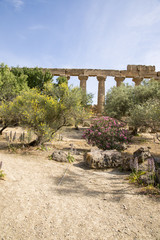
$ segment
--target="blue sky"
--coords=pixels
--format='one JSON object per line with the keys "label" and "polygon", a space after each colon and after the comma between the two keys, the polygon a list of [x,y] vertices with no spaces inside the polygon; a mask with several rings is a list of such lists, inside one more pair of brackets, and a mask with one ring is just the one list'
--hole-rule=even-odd
{"label": "blue sky", "polygon": [[[86,68],[109,69],[126,69],[128,64],[156,65],[156,71],[160,71],[160,0],[0,0],[0,62],[3,62],[10,66],[47,67],[52,68]],[[98,83],[95,78],[90,78],[87,82],[87,91],[95,94],[94,101],[96,103]],[[107,78],[106,83],[106,91],[115,84],[114,78]],[[70,81],[73,85],[78,85],[79,81],[76,77],[72,77]],[[131,82],[129,79],[125,81]]]}

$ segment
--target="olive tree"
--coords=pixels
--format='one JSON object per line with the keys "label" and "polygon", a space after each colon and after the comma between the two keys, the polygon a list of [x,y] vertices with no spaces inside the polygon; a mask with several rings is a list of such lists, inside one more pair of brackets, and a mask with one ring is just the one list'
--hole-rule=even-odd
{"label": "olive tree", "polygon": [[134,109],[137,105],[142,104],[149,100],[150,99],[160,99],[160,82],[156,81],[143,81],[142,85],[136,86],[131,86],[123,84],[122,83],[120,87],[114,87],[109,90],[106,95],[106,99],[105,103],[104,114],[115,118],[120,119],[123,117],[126,117],[130,115],[130,109]]}
{"label": "olive tree", "polygon": [[[137,104],[136,107],[130,110],[130,115],[128,119],[129,124],[132,126],[137,128],[140,127],[144,126],[152,129],[152,131],[156,132],[156,133],[160,131],[160,99],[149,99],[149,100],[142,104]],[[158,135],[157,133],[157,137],[158,139]]]}

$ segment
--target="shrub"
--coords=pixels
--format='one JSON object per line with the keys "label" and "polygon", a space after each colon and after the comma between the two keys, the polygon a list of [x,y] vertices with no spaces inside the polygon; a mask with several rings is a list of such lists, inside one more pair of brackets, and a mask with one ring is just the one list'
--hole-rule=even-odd
{"label": "shrub", "polygon": [[142,126],[149,127],[154,131],[159,131],[160,127],[160,100],[158,99],[149,99],[149,100],[142,104],[136,105],[136,107],[130,110],[130,116],[128,120],[128,121],[131,126],[135,126],[140,127]]}
{"label": "shrub", "polygon": [[124,143],[128,144],[130,141],[130,136],[128,130],[124,129],[125,123],[119,121],[113,118],[107,117],[100,117],[102,118],[97,118],[93,120],[93,123],[90,128],[85,131],[83,135],[83,139],[84,137],[90,145],[91,143],[94,147],[94,145],[101,149],[106,150],[114,149],[119,150],[124,150]]}
{"label": "shrub", "polygon": [[130,110],[135,109],[136,109],[137,105],[141,105],[145,103],[149,100],[154,101],[153,99],[157,99],[160,100],[160,83],[157,81],[152,81],[154,80],[150,81],[143,81],[141,85],[137,86],[132,86],[121,84],[121,86],[117,88],[118,87],[114,87],[109,90],[106,95],[106,100],[105,104],[104,113],[105,115],[119,119],[123,119],[121,118],[124,117],[130,116]]}

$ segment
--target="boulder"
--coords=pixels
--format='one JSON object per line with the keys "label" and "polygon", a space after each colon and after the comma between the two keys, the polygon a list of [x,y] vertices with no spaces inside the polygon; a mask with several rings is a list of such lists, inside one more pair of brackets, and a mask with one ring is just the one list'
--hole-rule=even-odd
{"label": "boulder", "polygon": [[51,158],[51,159],[59,162],[68,162],[67,155],[68,157],[68,153],[64,151],[60,150],[56,150],[52,153]]}
{"label": "boulder", "polygon": [[137,158],[138,159],[138,163],[140,163],[145,162],[143,161],[151,157],[151,154],[149,150],[151,148],[147,147],[142,147],[140,148],[133,153],[133,159]]}
{"label": "boulder", "polygon": [[154,158],[155,162],[155,170],[156,182],[160,184],[160,158],[156,157]]}
{"label": "boulder", "polygon": [[105,168],[116,168],[121,166],[122,164],[122,157],[121,153],[116,150],[107,150],[105,151],[97,149],[90,149],[92,150],[84,155],[84,160],[87,165],[92,168],[104,169]]}

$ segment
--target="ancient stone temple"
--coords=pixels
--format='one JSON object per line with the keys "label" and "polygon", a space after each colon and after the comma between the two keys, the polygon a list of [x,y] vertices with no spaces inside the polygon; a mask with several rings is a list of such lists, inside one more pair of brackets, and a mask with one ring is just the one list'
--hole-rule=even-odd
{"label": "ancient stone temple", "polygon": [[132,78],[132,81],[136,84],[134,85],[139,85],[143,79],[152,79],[159,80],[160,82],[160,71],[158,72],[155,71],[155,66],[135,65],[128,65],[126,70],[111,70],[91,69],[75,69],[45,68],[42,70],[49,70],[52,74],[54,76],[66,76],[69,81],[70,76],[77,76],[80,81],[80,87],[86,92],[86,88],[88,77],[97,77],[98,83],[98,104],[97,102],[98,108],[98,113],[102,113],[103,111],[104,104],[105,98],[105,82],[108,76],[114,77],[117,87],[119,87],[122,82],[127,78]]}

